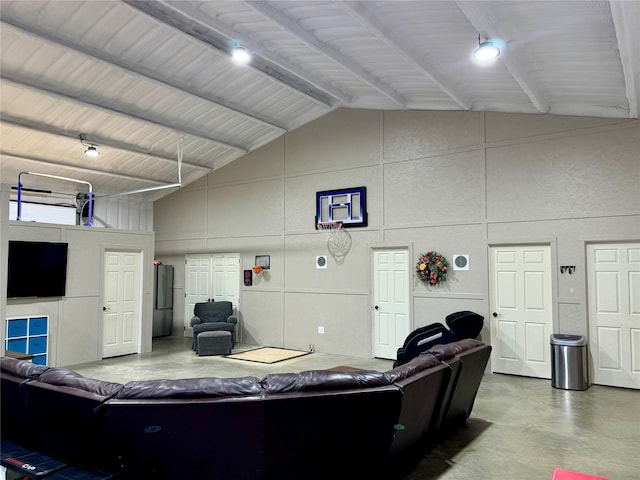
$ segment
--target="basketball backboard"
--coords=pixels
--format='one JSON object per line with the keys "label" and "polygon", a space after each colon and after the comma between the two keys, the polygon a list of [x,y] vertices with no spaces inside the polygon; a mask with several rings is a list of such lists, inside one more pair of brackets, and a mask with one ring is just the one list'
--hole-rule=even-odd
{"label": "basketball backboard", "polygon": [[366,187],[355,187],[323,191],[316,193],[316,229],[318,223],[335,222],[337,221],[342,222],[342,227],[363,227],[367,226],[366,196]]}

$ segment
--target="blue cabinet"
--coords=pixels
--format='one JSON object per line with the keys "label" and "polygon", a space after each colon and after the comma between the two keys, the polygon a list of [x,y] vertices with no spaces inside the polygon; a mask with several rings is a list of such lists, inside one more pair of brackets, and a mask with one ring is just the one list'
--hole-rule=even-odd
{"label": "blue cabinet", "polygon": [[47,365],[48,347],[48,316],[38,315],[34,316],[11,318],[7,318],[6,324],[5,350],[7,350],[34,355],[32,362],[41,365]]}

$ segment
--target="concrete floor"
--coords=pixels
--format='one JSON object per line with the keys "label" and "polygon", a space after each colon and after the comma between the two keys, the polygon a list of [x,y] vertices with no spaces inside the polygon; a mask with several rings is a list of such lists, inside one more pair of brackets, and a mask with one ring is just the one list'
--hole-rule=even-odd
{"label": "concrete floor", "polygon": [[[409,464],[393,480],[427,480],[431,479],[456,480],[551,480],[554,468],[558,467],[616,480],[640,479],[640,391],[594,386],[585,391],[566,391],[552,388],[549,380],[494,374],[486,374],[482,381],[473,411],[465,426],[449,434],[415,463]],[[346,365],[383,371],[392,368],[392,361],[316,353],[271,365],[240,361],[216,356],[198,357],[190,348],[190,339],[170,337],[154,338],[153,353],[112,358],[97,362],[69,367],[85,376],[122,383],[132,380],[213,376],[226,377],[256,376],[261,378],[268,373],[300,371]],[[246,345],[237,345],[233,353],[257,347]]]}

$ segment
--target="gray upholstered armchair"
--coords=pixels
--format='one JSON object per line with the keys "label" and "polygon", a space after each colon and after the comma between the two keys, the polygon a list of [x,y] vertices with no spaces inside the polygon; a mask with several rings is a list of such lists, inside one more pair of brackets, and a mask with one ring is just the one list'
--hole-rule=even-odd
{"label": "gray upholstered armchair", "polygon": [[233,314],[233,307],[231,302],[227,301],[220,301],[216,302],[209,302],[197,303],[194,308],[194,316],[189,323],[193,328],[193,338],[192,349],[197,351],[197,338],[199,333],[207,331],[228,331],[231,333],[232,347],[236,342],[236,335],[235,328],[238,322],[237,318]]}

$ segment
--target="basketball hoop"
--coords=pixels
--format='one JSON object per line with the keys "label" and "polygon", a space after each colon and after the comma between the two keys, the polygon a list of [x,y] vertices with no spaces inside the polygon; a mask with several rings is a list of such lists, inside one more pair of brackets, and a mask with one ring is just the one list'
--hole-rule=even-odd
{"label": "basketball hoop", "polygon": [[342,264],[346,255],[350,250],[352,243],[352,239],[350,235],[346,230],[342,228],[343,224],[340,220],[333,222],[319,222],[316,224],[316,228],[323,231],[328,234],[327,245],[329,251],[333,257],[337,264]]}
{"label": "basketball hoop", "polygon": [[261,274],[263,270],[262,266],[258,265],[256,265],[252,268],[253,270],[253,271],[256,275]]}
{"label": "basketball hoop", "polygon": [[318,222],[316,225],[316,229],[321,230],[323,230],[328,233],[331,234],[336,230],[338,230],[342,228],[343,223],[340,221],[334,221],[332,222]]}

